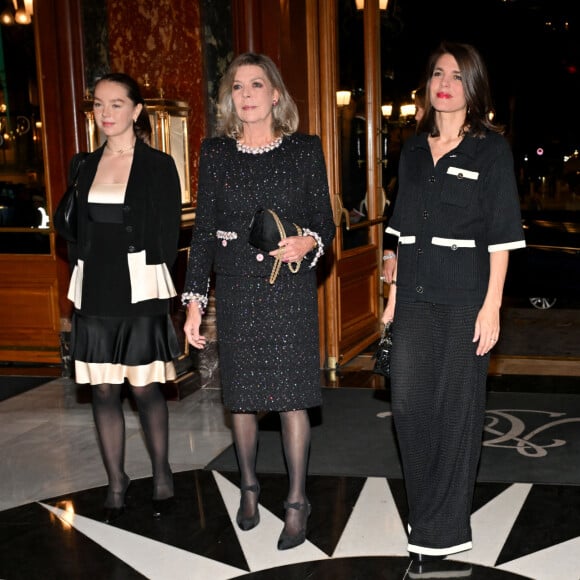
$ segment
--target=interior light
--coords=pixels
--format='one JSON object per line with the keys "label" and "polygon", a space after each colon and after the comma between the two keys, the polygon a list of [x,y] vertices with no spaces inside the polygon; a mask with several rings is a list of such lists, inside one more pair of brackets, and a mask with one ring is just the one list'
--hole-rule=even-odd
{"label": "interior light", "polygon": [[29,14],[23,9],[18,9],[15,14],[14,18],[16,23],[24,25],[30,24],[31,22],[31,18]]}
{"label": "interior light", "polygon": [[10,25],[14,24],[14,17],[12,12],[10,8],[6,8],[0,15],[0,20],[1,24],[9,26]]}
{"label": "interior light", "polygon": [[337,106],[341,107],[344,106],[348,106],[350,103],[351,95],[351,91],[345,90],[340,90],[342,91],[337,91],[336,95],[337,101]]}
{"label": "interior light", "polygon": [[[379,8],[382,10],[386,10],[388,5],[388,0],[379,0]],[[356,6],[357,10],[363,10],[364,8],[365,0],[356,0]]]}

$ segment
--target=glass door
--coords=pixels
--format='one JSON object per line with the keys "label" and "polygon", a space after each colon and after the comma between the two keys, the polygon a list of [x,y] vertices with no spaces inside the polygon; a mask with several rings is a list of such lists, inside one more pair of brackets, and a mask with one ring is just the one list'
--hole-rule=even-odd
{"label": "glass door", "polygon": [[44,175],[43,144],[36,62],[34,28],[31,15],[23,10],[14,13],[8,7],[2,14],[0,21],[0,254],[50,254],[49,220]]}
{"label": "glass door", "polygon": [[380,281],[382,228],[385,197],[383,186],[383,173],[387,166],[385,155],[387,151],[386,135],[382,131],[381,102],[381,64],[380,11],[379,0],[360,2],[353,0],[337,0],[332,3],[320,2],[321,17],[322,71],[329,71],[328,76],[322,75],[322,94],[332,93],[332,110],[335,126],[327,128],[333,135],[332,153],[328,158],[337,232],[335,262],[327,292],[327,305],[333,327],[328,333],[328,366],[332,368],[346,363],[378,338],[382,311],[382,285]]}

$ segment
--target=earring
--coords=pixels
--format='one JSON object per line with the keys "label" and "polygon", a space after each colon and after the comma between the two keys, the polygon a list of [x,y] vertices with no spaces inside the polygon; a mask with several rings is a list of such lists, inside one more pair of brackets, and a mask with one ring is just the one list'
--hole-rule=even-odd
{"label": "earring", "polygon": [[274,99],[272,104],[274,105],[272,106],[277,106],[278,102],[278,100]]}

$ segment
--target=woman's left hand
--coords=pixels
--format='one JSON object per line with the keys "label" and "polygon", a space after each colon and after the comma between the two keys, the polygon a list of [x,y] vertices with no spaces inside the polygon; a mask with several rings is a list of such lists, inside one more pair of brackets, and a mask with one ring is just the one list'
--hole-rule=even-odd
{"label": "woman's left hand", "polygon": [[[282,261],[286,263],[291,263],[300,262],[304,257],[307,254],[315,248],[316,241],[310,236],[292,236],[285,238],[279,242],[279,248],[283,248]],[[279,253],[279,250],[274,250],[268,253],[271,257],[277,257]]]}
{"label": "woman's left hand", "polygon": [[476,320],[473,341],[474,343],[479,341],[476,351],[477,356],[482,356],[488,353],[496,344],[499,338],[500,328],[500,321],[499,308],[484,305],[479,312]]}

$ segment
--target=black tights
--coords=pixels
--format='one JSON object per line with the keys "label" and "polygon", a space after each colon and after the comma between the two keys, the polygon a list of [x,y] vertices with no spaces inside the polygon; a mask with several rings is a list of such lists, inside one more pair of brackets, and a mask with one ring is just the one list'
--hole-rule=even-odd
{"label": "black tights", "polygon": [[[287,499],[289,503],[303,503],[307,501],[305,492],[307,468],[310,445],[310,421],[306,410],[298,410],[280,413],[283,446],[289,478],[289,489]],[[256,468],[256,462],[258,442],[258,425],[257,416],[253,413],[232,413],[232,423],[234,440],[240,471],[242,488],[257,483]],[[304,527],[306,510],[299,511],[291,509],[286,512],[285,530],[291,535],[295,535]],[[251,493],[242,493],[242,509],[244,517],[249,517],[254,513],[258,499],[257,494]]]}
{"label": "black tights", "polygon": [[[122,495],[126,488],[129,479],[124,470],[125,456],[125,421],[122,406],[121,393],[122,385],[112,384],[105,384],[93,387],[93,414],[104,464],[108,476],[109,488],[105,504],[109,507],[121,507],[113,504],[123,500]],[[153,499],[164,499],[173,496],[173,480],[168,458],[168,411],[166,402],[158,383],[152,383],[144,387],[130,387],[136,402],[148,452],[150,456],[153,470]]]}

